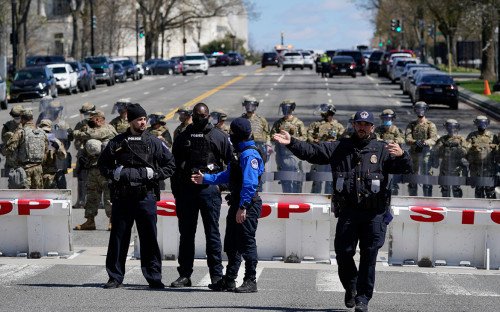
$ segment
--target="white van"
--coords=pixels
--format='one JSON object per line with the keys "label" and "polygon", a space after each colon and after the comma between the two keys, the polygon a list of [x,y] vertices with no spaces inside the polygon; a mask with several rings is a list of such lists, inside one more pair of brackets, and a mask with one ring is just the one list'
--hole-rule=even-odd
{"label": "white van", "polygon": [[72,93],[78,93],[77,83],[78,79],[78,75],[69,64],[65,63],[61,63],[57,64],[51,64],[47,65],[52,71],[56,80],[56,84],[59,90],[64,91],[69,95]]}

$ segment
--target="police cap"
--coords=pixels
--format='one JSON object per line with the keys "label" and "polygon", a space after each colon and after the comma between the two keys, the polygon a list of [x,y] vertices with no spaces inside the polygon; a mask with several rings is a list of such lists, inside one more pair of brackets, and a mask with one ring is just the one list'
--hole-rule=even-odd
{"label": "police cap", "polygon": [[372,113],[371,112],[363,111],[358,111],[355,115],[353,121],[356,122],[364,122],[371,123],[373,126],[374,122],[374,117]]}

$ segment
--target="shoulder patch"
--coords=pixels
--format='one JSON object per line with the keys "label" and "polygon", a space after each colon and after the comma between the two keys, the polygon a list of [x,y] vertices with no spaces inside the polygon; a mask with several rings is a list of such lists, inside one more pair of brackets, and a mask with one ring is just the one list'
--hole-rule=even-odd
{"label": "shoulder patch", "polygon": [[255,157],[254,159],[252,159],[250,163],[251,163],[251,167],[254,169],[258,169],[258,161]]}

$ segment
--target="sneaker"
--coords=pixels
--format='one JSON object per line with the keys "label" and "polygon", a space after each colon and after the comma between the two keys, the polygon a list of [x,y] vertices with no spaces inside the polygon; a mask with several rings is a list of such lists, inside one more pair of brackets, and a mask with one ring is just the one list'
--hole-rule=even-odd
{"label": "sneaker", "polygon": [[154,289],[164,289],[165,287],[165,285],[160,281],[156,281],[154,282],[150,282],[149,284],[149,288]]}
{"label": "sneaker", "polygon": [[246,279],[241,286],[235,289],[234,291],[237,293],[250,293],[257,292],[257,285],[255,280],[250,279]]}
{"label": "sneaker", "polygon": [[171,283],[171,287],[177,288],[186,287],[190,287],[192,284],[190,278],[184,277],[179,277],[178,279]]}
{"label": "sneaker", "polygon": [[106,284],[104,284],[103,288],[106,289],[112,289],[119,288],[123,286],[122,284],[115,280],[110,278]]}
{"label": "sneaker", "polygon": [[227,278],[225,275],[224,277],[220,279],[215,283],[210,284],[209,283],[208,288],[215,291],[227,291],[231,292],[235,290],[236,286],[234,279]]}
{"label": "sneaker", "polygon": [[356,290],[346,290],[345,295],[344,301],[345,305],[347,308],[351,308],[355,307],[356,303],[355,302]]}
{"label": "sneaker", "polygon": [[360,302],[356,303],[355,310],[353,311],[358,312],[368,312],[368,304],[363,302]]}

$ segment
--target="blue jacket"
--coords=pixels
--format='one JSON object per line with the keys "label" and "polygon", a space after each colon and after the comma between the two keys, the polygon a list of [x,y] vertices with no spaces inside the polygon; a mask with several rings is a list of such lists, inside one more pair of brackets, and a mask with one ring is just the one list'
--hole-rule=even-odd
{"label": "blue jacket", "polygon": [[[265,170],[263,161],[258,151],[254,149],[244,149],[249,146],[255,146],[255,142],[251,139],[250,141],[240,142],[236,147],[236,151],[240,151],[244,150],[239,157],[240,170],[242,170],[243,178],[243,182],[240,195],[239,207],[248,207],[257,190],[259,183],[259,177]],[[229,183],[230,171],[233,170],[229,164],[227,168],[224,172],[213,174],[204,174],[203,184],[220,184]]]}

